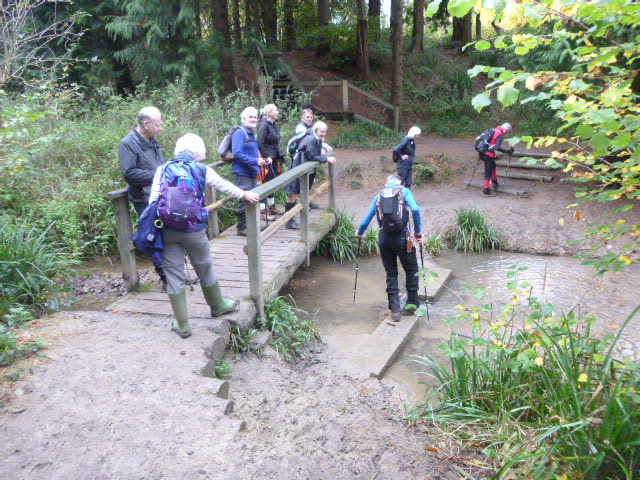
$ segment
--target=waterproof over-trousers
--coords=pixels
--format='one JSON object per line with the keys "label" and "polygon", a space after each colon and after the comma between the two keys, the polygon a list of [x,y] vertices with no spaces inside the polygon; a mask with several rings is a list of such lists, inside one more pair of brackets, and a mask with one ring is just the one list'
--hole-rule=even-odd
{"label": "waterproof over-trousers", "polygon": [[419,279],[416,275],[419,270],[415,247],[412,244],[411,252],[407,252],[407,241],[405,231],[401,232],[389,234],[380,229],[378,239],[381,258],[386,274],[386,291],[388,296],[389,308],[392,312],[400,312],[400,305],[398,279],[398,271],[397,260],[399,259],[402,266],[405,272],[406,280],[406,290],[410,296],[415,295],[419,288]]}

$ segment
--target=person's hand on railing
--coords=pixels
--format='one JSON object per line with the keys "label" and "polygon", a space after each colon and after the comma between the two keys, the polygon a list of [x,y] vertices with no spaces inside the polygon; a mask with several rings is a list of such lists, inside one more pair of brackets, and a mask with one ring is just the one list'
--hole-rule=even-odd
{"label": "person's hand on railing", "polygon": [[327,162],[333,164],[336,162],[336,157],[330,156],[332,157],[327,157]]}
{"label": "person's hand on railing", "polygon": [[243,199],[251,203],[255,203],[259,201],[260,198],[259,195],[253,192],[249,191],[244,191],[243,195]]}

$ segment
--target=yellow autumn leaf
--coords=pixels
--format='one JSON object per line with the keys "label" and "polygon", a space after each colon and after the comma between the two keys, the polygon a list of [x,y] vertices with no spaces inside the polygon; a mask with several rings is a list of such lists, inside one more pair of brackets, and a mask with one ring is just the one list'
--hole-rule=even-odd
{"label": "yellow autumn leaf", "polygon": [[539,367],[542,367],[544,362],[542,357],[538,357],[534,360],[535,364]]}
{"label": "yellow autumn leaf", "polygon": [[626,265],[628,265],[632,263],[632,260],[628,257],[625,255],[621,255],[617,258],[621,261]]}
{"label": "yellow autumn leaf", "polygon": [[582,383],[586,383],[588,381],[588,377],[586,373],[581,373],[578,378],[578,382]]}
{"label": "yellow autumn leaf", "polygon": [[564,226],[565,222],[564,218],[560,218],[559,220],[559,224],[562,226]]}

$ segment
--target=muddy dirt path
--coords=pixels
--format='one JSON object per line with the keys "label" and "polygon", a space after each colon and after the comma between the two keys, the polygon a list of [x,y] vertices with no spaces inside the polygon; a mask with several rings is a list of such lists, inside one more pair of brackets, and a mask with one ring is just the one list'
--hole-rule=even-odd
{"label": "muddy dirt path", "polygon": [[[283,363],[271,352],[262,358],[229,356],[232,371],[230,397],[236,405],[232,416],[222,414],[198,369],[205,363],[206,338],[201,334],[182,341],[161,320],[140,316],[81,311],[61,312],[34,322],[27,334],[44,340],[49,346],[39,354],[2,370],[2,402],[0,406],[0,479],[145,479],[149,478],[266,479],[414,479],[459,478],[456,468],[475,456],[474,450],[464,451],[424,425],[409,427],[401,420],[404,410],[398,394],[390,382],[373,380],[337,361],[331,351],[321,345],[314,346],[307,360],[297,365]],[[601,217],[609,206],[589,205],[581,211],[584,219],[577,222],[565,207],[574,201],[572,185],[558,182],[538,184],[509,181],[513,185],[527,186],[529,198],[502,196],[482,199],[479,190],[463,187],[476,162],[469,139],[422,138],[418,143],[418,155],[442,155],[441,169],[452,172],[450,183],[430,183],[414,189],[428,231],[443,232],[452,221],[455,208],[475,203],[491,223],[500,229],[510,249],[532,253],[571,254],[586,248],[566,244],[580,237],[587,223]],[[359,161],[361,169],[340,175],[339,204],[359,220],[384,181],[390,162],[379,159],[389,151],[337,151],[340,171]],[[87,310],[95,310],[124,292],[117,264],[101,267],[99,263],[75,283],[76,292],[86,299]],[[146,278],[153,278],[147,266],[142,267]],[[239,431],[240,421],[246,422],[246,429]],[[558,219],[566,218],[563,228]]]}

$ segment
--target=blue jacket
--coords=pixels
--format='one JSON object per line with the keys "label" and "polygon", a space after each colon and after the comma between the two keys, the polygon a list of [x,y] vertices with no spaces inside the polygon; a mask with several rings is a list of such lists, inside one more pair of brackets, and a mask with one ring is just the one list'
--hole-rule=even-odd
{"label": "blue jacket", "polygon": [[[409,207],[412,213],[415,233],[421,233],[421,223],[420,208],[417,204],[411,191],[408,188],[402,187],[402,193],[405,204]],[[377,205],[379,194],[375,196],[375,197],[368,211],[357,232],[360,235],[362,235],[375,215],[377,210]],[[396,188],[399,186],[393,182],[385,185],[390,188]],[[405,231],[409,231],[409,226],[408,224]]]}
{"label": "blue jacket", "polygon": [[259,154],[258,145],[255,138],[254,132],[242,125],[234,133],[231,139],[233,156],[232,165],[232,173],[244,176],[258,178],[260,168],[258,164],[259,158]]}

